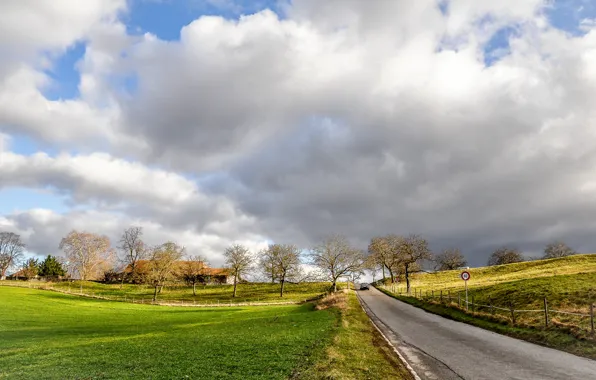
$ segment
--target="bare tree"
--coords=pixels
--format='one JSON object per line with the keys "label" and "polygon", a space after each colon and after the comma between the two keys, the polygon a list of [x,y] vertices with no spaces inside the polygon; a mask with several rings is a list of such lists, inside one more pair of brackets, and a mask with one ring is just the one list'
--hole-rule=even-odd
{"label": "bare tree", "polygon": [[384,278],[384,271],[386,267],[391,277],[391,282],[394,283],[396,275],[400,272],[402,272],[403,264],[403,258],[400,254],[400,248],[403,238],[393,234],[385,236],[372,238],[368,248],[369,252],[374,259],[382,268]]}
{"label": "bare tree", "polygon": [[310,256],[313,265],[317,266],[326,276],[332,283],[333,290],[337,292],[337,282],[340,277],[349,275],[353,272],[360,271],[364,265],[364,255],[361,251],[351,247],[349,243],[345,237],[338,235],[327,237],[324,242],[312,249]]}
{"label": "bare tree", "polygon": [[515,263],[524,261],[524,257],[520,251],[514,248],[502,247],[493,252],[489,258],[488,263],[489,266],[501,265],[506,264]]}
{"label": "bare tree", "polygon": [[410,293],[410,274],[415,271],[419,270],[422,261],[432,258],[432,254],[428,246],[428,242],[423,238],[417,235],[412,234],[399,239],[400,243],[398,249],[398,253],[400,257],[401,264],[403,266],[406,283],[407,292]]}
{"label": "bare tree", "polygon": [[237,285],[242,276],[252,270],[254,258],[250,251],[244,245],[236,244],[227,248],[224,254],[227,266],[234,277],[233,297],[236,297],[237,293]]}
{"label": "bare tree", "polygon": [[150,259],[148,276],[150,281],[152,281],[154,288],[153,303],[157,300],[158,288],[161,293],[161,289],[166,281],[173,277],[176,267],[176,262],[182,258],[185,252],[185,248],[173,242],[168,242],[153,248]]}
{"label": "bare tree", "polygon": [[434,257],[435,264],[435,269],[441,271],[450,270],[454,270],[467,265],[467,261],[459,249],[456,248],[444,249],[440,254],[439,254]]}
{"label": "bare tree", "polygon": [[259,268],[263,274],[266,278],[270,279],[272,284],[279,278],[278,268],[275,263],[274,250],[271,250],[269,246],[267,249],[263,249],[258,253],[259,259],[258,264]]}
{"label": "bare tree", "polygon": [[118,248],[122,251],[122,261],[124,265],[124,269],[121,280],[121,288],[125,280],[128,268],[130,270],[129,274],[133,283],[136,283],[138,274],[138,262],[146,258],[149,254],[149,250],[145,243],[142,240],[143,231],[141,227],[132,226],[126,229],[123,233],[119,242],[120,244]]}
{"label": "bare tree", "polygon": [[291,245],[274,244],[269,246],[268,251],[270,252],[268,256],[272,258],[272,267],[274,272],[277,273],[280,283],[280,297],[283,297],[285,283],[288,278],[296,274],[300,269],[301,262],[300,257],[300,251],[297,246]]}
{"label": "bare tree", "polygon": [[196,296],[196,284],[203,279],[207,266],[206,259],[198,254],[193,256],[189,256],[185,262],[182,265],[180,269],[180,276],[187,284],[192,285],[193,291],[193,296]]}
{"label": "bare tree", "polygon": [[[59,248],[63,250],[68,261],[73,270],[77,273],[82,281],[88,280],[96,277],[106,269],[112,265],[115,255],[115,253],[111,246],[109,238],[104,235],[98,235],[91,233],[72,230],[68,235],[61,240]],[[81,292],[82,290],[82,282],[81,283]]]}
{"label": "bare tree", "polygon": [[25,246],[20,237],[20,235],[10,232],[0,232],[0,280],[6,280],[6,273],[9,268],[18,266],[20,261],[23,257],[23,253]]}
{"label": "bare tree", "polygon": [[547,245],[544,251],[543,259],[557,258],[569,256],[577,254],[574,250],[561,241],[556,241]]}

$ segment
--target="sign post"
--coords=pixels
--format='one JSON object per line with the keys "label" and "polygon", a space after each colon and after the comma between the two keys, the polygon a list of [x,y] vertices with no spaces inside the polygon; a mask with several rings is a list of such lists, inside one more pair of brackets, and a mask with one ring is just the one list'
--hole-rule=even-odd
{"label": "sign post", "polygon": [[471,277],[469,272],[467,271],[463,271],[460,276],[465,283],[465,296],[466,310],[468,310],[468,288],[467,283],[470,278]]}

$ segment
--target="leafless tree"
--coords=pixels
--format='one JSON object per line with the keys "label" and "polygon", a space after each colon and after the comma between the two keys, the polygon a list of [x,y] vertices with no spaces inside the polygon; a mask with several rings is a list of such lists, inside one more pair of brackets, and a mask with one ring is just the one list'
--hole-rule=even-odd
{"label": "leafless tree", "polygon": [[524,257],[520,251],[514,248],[502,247],[493,252],[489,258],[488,263],[489,266],[501,265],[506,264],[515,263],[524,261]]}
{"label": "leafless tree", "polygon": [[310,256],[313,265],[317,266],[326,276],[332,283],[333,290],[337,292],[337,282],[340,277],[349,275],[353,272],[360,271],[364,265],[364,255],[361,251],[351,247],[349,243],[345,237],[339,235],[335,235],[327,238],[319,245],[312,249]]}
{"label": "leafless tree", "polygon": [[20,261],[23,257],[23,253],[25,246],[20,237],[20,235],[10,232],[0,232],[0,280],[6,280],[6,273],[9,268],[18,266]]}
{"label": "leafless tree", "polygon": [[153,303],[157,300],[158,288],[161,293],[161,288],[167,280],[174,276],[176,267],[176,262],[182,258],[185,252],[185,248],[173,242],[167,242],[152,249],[150,258],[148,275],[149,279],[153,284],[154,288]]}
{"label": "leafless tree", "polygon": [[227,248],[224,254],[227,266],[234,277],[233,297],[236,297],[237,293],[237,284],[242,275],[247,274],[253,267],[254,258],[249,249],[238,243]]}
{"label": "leafless tree", "polygon": [[435,264],[435,269],[441,271],[450,270],[454,270],[467,265],[467,261],[459,249],[456,248],[444,249],[440,254],[439,254],[434,257]]}
{"label": "leafless tree", "polygon": [[370,244],[369,243],[368,252],[376,263],[381,266],[384,275],[385,268],[388,270],[391,278],[391,282],[394,283],[396,275],[400,272],[403,266],[403,258],[399,251],[403,238],[393,234],[385,236],[372,238]]}
{"label": "leafless tree", "polygon": [[[82,281],[85,281],[96,277],[111,266],[115,257],[115,253],[111,246],[109,238],[104,235],[97,235],[92,233],[73,230],[61,240],[59,248],[63,250],[70,266],[79,276]],[[82,290],[82,282],[81,283],[81,292]]]}
{"label": "leafless tree", "polygon": [[277,273],[280,283],[280,297],[283,297],[285,284],[286,280],[296,274],[300,269],[301,262],[300,257],[300,251],[297,247],[293,245],[273,244],[268,247],[267,251],[269,251],[268,257],[271,257],[273,272]]}
{"label": "leafless tree", "polygon": [[182,265],[180,269],[180,276],[187,284],[192,285],[193,291],[193,296],[196,296],[196,284],[204,277],[207,266],[206,259],[199,255],[190,255],[187,259]]}
{"label": "leafless tree", "polygon": [[259,268],[262,273],[266,278],[270,279],[272,284],[279,279],[279,275],[278,268],[275,263],[274,250],[270,249],[272,247],[268,247],[268,248],[261,250],[258,254],[259,259],[258,264]]}
{"label": "leafless tree", "polygon": [[138,279],[137,266],[138,262],[145,259],[149,254],[149,250],[145,243],[142,240],[143,231],[141,227],[133,226],[126,229],[123,233],[119,242],[120,243],[119,248],[122,253],[122,262],[124,265],[124,269],[121,280],[121,288],[128,273],[133,283],[136,283]]}
{"label": "leafless tree", "polygon": [[564,257],[573,255],[578,254],[574,250],[561,241],[556,241],[547,245],[544,251],[543,259],[548,259],[553,258]]}
{"label": "leafless tree", "polygon": [[432,254],[428,246],[428,242],[423,238],[417,235],[412,234],[399,239],[400,243],[398,249],[398,253],[400,257],[401,264],[403,266],[406,283],[407,292],[410,293],[410,274],[415,271],[419,270],[422,261],[432,258]]}

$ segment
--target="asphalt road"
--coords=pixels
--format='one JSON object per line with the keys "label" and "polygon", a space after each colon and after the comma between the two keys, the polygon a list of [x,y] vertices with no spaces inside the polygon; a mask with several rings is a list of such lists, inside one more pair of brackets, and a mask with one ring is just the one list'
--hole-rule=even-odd
{"label": "asphalt road", "polygon": [[505,380],[509,379],[530,380],[559,380],[579,379],[584,380],[596,379],[596,361],[569,354],[498,334],[462,323],[449,320],[414,307],[394,299],[371,287],[370,290],[357,291],[363,306],[378,326],[413,368],[421,379],[434,379],[445,380],[456,379],[477,380],[486,379]]}

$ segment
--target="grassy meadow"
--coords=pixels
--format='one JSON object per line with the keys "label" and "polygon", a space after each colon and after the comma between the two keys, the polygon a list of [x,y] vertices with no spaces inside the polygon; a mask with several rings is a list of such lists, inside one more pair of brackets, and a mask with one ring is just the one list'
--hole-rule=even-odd
{"label": "grassy meadow", "polygon": [[[196,296],[193,296],[192,287],[178,284],[174,284],[164,287],[157,298],[158,302],[186,303],[205,304],[257,302],[293,302],[309,300],[320,296],[330,290],[330,283],[314,283],[286,284],[283,298],[279,293],[280,285],[267,283],[244,283],[238,285],[237,297],[233,298],[233,285],[196,285]],[[117,300],[150,303],[155,289],[149,285],[123,284],[107,284],[85,281],[82,285],[82,293]],[[77,294],[81,292],[81,281],[48,283],[16,281],[3,281],[0,285],[9,285],[46,288]]]}
{"label": "grassy meadow", "polygon": [[160,307],[80,297],[61,293],[17,287],[0,286],[0,379],[352,379],[356,380],[382,378],[411,379],[407,372],[376,333],[353,293],[326,297],[321,300],[300,305],[206,308]]}
{"label": "grassy meadow", "polygon": [[338,313],[333,310],[313,310],[313,304],[243,308],[200,309],[150,306],[81,298],[57,293],[24,288],[0,287],[0,379],[273,379],[289,378],[295,368],[307,360],[313,349],[330,341],[338,323]]}
{"label": "grassy meadow", "polygon": [[[417,274],[412,284],[412,293],[422,300],[405,297],[405,284],[385,286],[385,290],[403,300],[436,313],[458,320],[474,324],[496,331],[589,357],[596,358],[596,336],[591,333],[590,304],[596,304],[596,255],[576,255],[562,258],[470,269],[471,278],[468,282],[469,290],[469,301],[478,305],[469,307],[467,311],[458,309],[458,292],[464,309],[464,282],[459,277],[460,271]],[[544,301],[546,297],[547,304],[548,327],[545,322]],[[519,312],[514,312],[515,324],[510,312],[511,307]]]}

